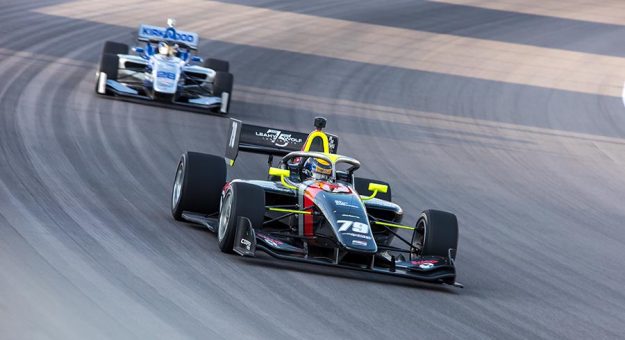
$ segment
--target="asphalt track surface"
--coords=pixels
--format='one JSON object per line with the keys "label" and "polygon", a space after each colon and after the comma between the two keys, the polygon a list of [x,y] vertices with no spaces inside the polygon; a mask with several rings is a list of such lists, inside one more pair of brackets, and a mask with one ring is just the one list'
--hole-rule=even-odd
{"label": "asphalt track surface", "polygon": [[[601,58],[619,61],[625,54],[625,26],[561,16],[546,16],[467,5],[417,1],[240,1],[232,11],[215,14],[214,10],[235,5],[207,2],[93,2],[93,7],[65,5],[67,15],[52,14],[59,2],[3,0],[0,4],[0,335],[2,339],[163,339],[186,338],[346,339],[621,338],[625,337],[625,226],[625,110],[617,88],[607,84],[607,74],[592,73]],[[458,280],[467,286],[464,290],[403,280],[274,261],[266,258],[249,260],[220,253],[215,236],[201,228],[174,222],[169,213],[170,191],[178,155],[187,150],[224,154],[226,118],[103,99],[94,94],[94,74],[104,40],[132,43],[132,35],[139,23],[161,24],[169,14],[177,18],[179,28],[190,27],[201,31],[201,54],[229,60],[236,79],[231,116],[250,123],[308,131],[316,115],[328,117],[328,130],[341,136],[340,152],[360,159],[364,166],[360,174],[388,180],[410,224],[425,207],[456,212],[461,230],[458,258]],[[253,44],[240,43],[236,35],[212,40],[209,18],[218,14],[220,20],[245,27],[251,19],[283,32],[294,31],[287,45],[309,47],[301,52],[283,50],[256,38]],[[466,59],[446,52],[458,40],[466,50],[478,43],[507,44],[482,64],[487,69],[511,47],[538,51],[487,76],[467,67],[458,75]],[[370,50],[413,58],[449,59],[448,72],[399,66],[356,58]],[[322,28],[334,19],[359,33],[312,33],[318,40],[305,40],[296,28],[269,19],[275,12],[285,17],[299,15]],[[391,28],[409,34],[432,33],[429,55],[412,55],[406,50],[427,43],[417,40],[407,44],[393,36],[361,46],[352,41]],[[562,71],[544,86],[535,86],[542,73],[508,81],[530,61],[541,60]],[[265,176],[265,158],[242,155],[229,176],[248,178]],[[566,91],[560,85],[585,69],[593,71],[585,76],[597,84],[582,91]],[[584,12],[583,2],[555,4],[551,13]],[[584,56],[575,64],[552,57],[572,54]],[[342,43],[349,48],[350,59],[332,51]],[[183,12],[191,3],[196,10]]]}

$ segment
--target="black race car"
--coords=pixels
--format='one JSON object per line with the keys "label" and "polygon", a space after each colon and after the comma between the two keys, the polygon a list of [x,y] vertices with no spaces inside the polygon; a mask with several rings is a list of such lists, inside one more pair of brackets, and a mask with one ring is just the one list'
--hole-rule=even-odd
{"label": "black race car", "polygon": [[[401,224],[403,212],[400,206],[392,202],[390,187],[386,182],[353,176],[361,164],[356,159],[336,154],[338,138],[322,131],[326,120],[318,117],[315,121],[316,130],[308,135],[301,133],[245,124],[237,120],[231,119],[226,157],[232,167],[239,151],[267,154],[269,158],[269,178],[264,180],[227,179],[227,166],[224,157],[193,152],[185,152],[179,160],[172,192],[171,211],[176,220],[200,224],[217,233],[219,247],[223,252],[251,256],[262,251],[276,258],[385,274],[462,287],[456,280],[455,261],[458,236],[457,218],[454,214],[436,210],[426,210],[421,213],[414,227]],[[412,235],[409,239],[398,234],[398,229],[409,229]],[[273,156],[283,156],[277,166],[273,167]]]}

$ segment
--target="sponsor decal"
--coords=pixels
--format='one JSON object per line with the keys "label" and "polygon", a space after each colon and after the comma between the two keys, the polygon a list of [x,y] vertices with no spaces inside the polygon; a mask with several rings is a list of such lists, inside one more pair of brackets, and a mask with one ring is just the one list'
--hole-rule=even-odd
{"label": "sponsor decal", "polygon": [[159,27],[143,25],[140,31],[140,35],[144,37],[153,37],[172,40],[183,42],[191,43],[195,43],[195,37],[193,34],[185,32],[178,32],[172,28],[164,29]]}
{"label": "sponsor decal", "polygon": [[369,245],[367,241],[356,240],[352,240],[352,245],[365,246]]}
{"label": "sponsor decal", "polygon": [[281,246],[283,243],[284,242],[268,237],[263,235],[259,235],[265,242],[272,246],[277,248]]}
{"label": "sponsor decal", "polygon": [[336,139],[332,136],[328,135],[328,139],[329,149],[332,150],[336,150]]}
{"label": "sponsor decal", "polygon": [[[349,203],[351,202],[347,202],[339,200],[336,200],[334,201],[336,206],[347,207],[352,208],[356,208],[356,209],[360,208],[359,206],[352,204]],[[337,190],[333,190],[333,192],[337,192]]]}
{"label": "sponsor decal", "polygon": [[245,239],[241,239],[240,243],[245,246],[246,250],[248,250],[248,252],[251,248],[251,243],[250,241]]}
{"label": "sponsor decal", "polygon": [[347,233],[342,233],[342,235],[350,236],[358,238],[366,239],[368,240],[372,239],[372,237],[365,234]]}
{"label": "sponsor decal", "polygon": [[335,204],[338,206],[349,206],[349,203],[344,201],[339,200],[335,200]]}
{"label": "sponsor decal", "polygon": [[292,137],[292,135],[288,133],[283,133],[282,131],[273,129],[269,129],[265,132],[261,132],[257,131],[255,133],[256,136],[261,138],[270,142],[276,146],[281,147],[285,147],[290,144],[297,144],[302,143],[302,139],[298,138]]}
{"label": "sponsor decal", "polygon": [[433,268],[436,263],[438,263],[438,260],[419,260],[417,261],[411,261],[411,264],[419,266],[419,268],[424,269],[429,269]]}
{"label": "sponsor decal", "polygon": [[360,219],[360,217],[355,215],[346,214],[342,214],[343,217],[347,217],[352,218]]}

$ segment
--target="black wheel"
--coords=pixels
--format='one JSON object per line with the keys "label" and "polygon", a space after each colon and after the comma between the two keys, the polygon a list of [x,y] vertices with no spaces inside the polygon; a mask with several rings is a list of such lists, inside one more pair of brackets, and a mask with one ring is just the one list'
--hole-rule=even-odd
{"label": "black wheel", "polygon": [[265,194],[264,189],[255,185],[248,183],[234,181],[223,195],[222,199],[217,236],[218,236],[219,248],[224,252],[229,253],[233,253],[234,238],[239,217],[245,217],[249,219],[253,227],[257,227],[263,224],[265,212]]}
{"label": "black wheel", "polygon": [[166,93],[162,93],[154,91],[153,94],[153,99],[158,102],[167,103],[172,103],[175,97],[175,94]]}
{"label": "black wheel", "polygon": [[452,253],[453,257],[457,248],[458,240],[458,225],[456,215],[447,212],[435,210],[426,210],[421,213],[417,222],[411,241],[413,251],[411,251],[411,260],[418,256],[433,256],[448,257],[449,253],[449,249],[453,249]]}
{"label": "black wheel", "polygon": [[229,62],[227,61],[220,60],[218,59],[208,58],[204,61],[203,65],[204,67],[209,68],[217,72],[229,72]]}
{"label": "black wheel", "polygon": [[376,198],[391,202],[392,197],[391,193],[391,189],[390,185],[386,182],[378,180],[370,179],[359,177],[354,177],[354,188],[359,194],[364,196],[368,196],[373,193],[367,189],[370,183],[383,184],[389,187],[386,193],[377,192]]}
{"label": "black wheel", "polygon": [[106,41],[103,48],[102,53],[103,54],[128,54],[129,50],[129,46],[126,44],[110,41]]}
{"label": "black wheel", "polygon": [[118,54],[127,54],[129,50],[128,45],[122,43],[107,41],[104,45],[102,52],[95,89],[97,93],[106,94],[106,87],[100,89],[100,84],[102,77],[102,73],[106,74],[106,80],[117,80],[119,61]]}
{"label": "black wheel", "polygon": [[[101,59],[96,79],[95,89],[96,93],[102,94],[106,94],[106,90],[105,81],[109,79],[112,80],[117,80],[118,72],[118,65],[119,61],[117,54],[102,54]],[[106,74],[106,77],[103,75]]]}
{"label": "black wheel", "polygon": [[233,82],[233,75],[229,73],[217,72],[214,79],[213,84],[213,95],[215,96],[222,97],[223,102],[220,110],[224,109],[224,113],[228,113],[230,109],[230,104],[232,96]]}
{"label": "black wheel", "polygon": [[213,86],[213,95],[217,96],[221,96],[225,92],[231,94],[233,86],[233,75],[229,73],[223,72],[217,72],[214,79]]}
{"label": "black wheel", "polygon": [[187,211],[201,213],[208,215],[213,214],[218,212],[221,193],[226,181],[227,168],[224,158],[212,155],[193,152],[187,152],[182,155],[178,164],[172,191],[171,202],[171,206],[172,216],[177,220],[182,220],[182,212]]}

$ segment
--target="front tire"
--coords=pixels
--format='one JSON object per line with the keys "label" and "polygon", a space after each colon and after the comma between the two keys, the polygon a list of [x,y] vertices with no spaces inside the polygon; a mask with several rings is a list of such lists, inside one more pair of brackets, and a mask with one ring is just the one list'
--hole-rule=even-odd
{"label": "front tire", "polygon": [[95,89],[96,93],[104,95],[107,94],[106,87],[106,80],[117,80],[118,74],[118,68],[119,60],[117,54],[102,54],[101,59],[96,79]]}
{"label": "front tire", "polygon": [[189,211],[209,215],[219,212],[220,195],[226,181],[227,169],[224,158],[212,155],[193,152],[186,152],[180,157],[172,190],[171,201],[171,211],[174,219],[182,221],[182,211]]}
{"label": "front tire", "polygon": [[233,84],[233,76],[231,73],[221,72],[217,72],[214,78],[213,83],[213,96],[221,97],[224,101],[222,104],[222,108],[225,108],[224,113],[228,113],[230,109],[230,104],[232,96]]}
{"label": "front tire", "polygon": [[229,253],[233,253],[234,239],[239,217],[245,217],[249,219],[254,228],[261,226],[264,220],[265,210],[265,194],[264,189],[253,184],[242,182],[233,182],[223,195],[217,234],[219,247],[222,252]]}
{"label": "front tire", "polygon": [[106,41],[103,47],[102,54],[128,54],[129,50],[129,46],[126,44],[110,41]]}
{"label": "front tire", "polygon": [[205,68],[209,68],[217,72],[229,72],[229,62],[227,61],[220,60],[218,59],[208,58],[204,61],[203,65]]}
{"label": "front tire", "polygon": [[414,251],[411,251],[411,260],[418,256],[433,256],[448,257],[450,253],[450,249],[454,249],[451,253],[454,258],[458,243],[458,225],[456,216],[452,213],[435,210],[424,210],[419,217],[412,238],[412,247]]}
{"label": "front tire", "polygon": [[111,41],[105,42],[102,52],[99,69],[99,72],[103,72],[107,74],[107,79],[113,80],[117,80],[119,64],[118,54],[127,54],[129,50],[128,45]]}

